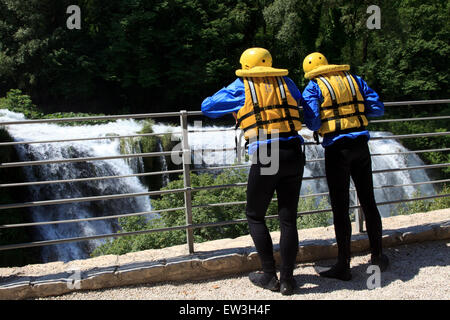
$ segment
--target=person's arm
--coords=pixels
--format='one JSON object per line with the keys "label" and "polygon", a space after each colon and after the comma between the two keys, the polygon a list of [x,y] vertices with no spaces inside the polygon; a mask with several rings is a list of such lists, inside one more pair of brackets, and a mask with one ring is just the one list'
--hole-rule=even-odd
{"label": "person's arm", "polygon": [[288,89],[291,94],[291,95],[297,102],[299,106],[301,105],[302,95],[295,83],[289,77],[285,76],[284,75],[284,79]]}
{"label": "person's arm", "polygon": [[374,90],[370,88],[367,84],[361,77],[354,75],[356,81],[364,98],[365,102],[365,115],[369,117],[379,117],[384,115],[384,104],[380,100],[379,96]]}
{"label": "person's arm", "polygon": [[305,123],[308,128],[313,131],[316,131],[320,129],[321,125],[320,110],[320,106],[322,102],[323,98],[319,87],[314,81],[310,81],[304,90],[302,95],[303,97],[303,102],[302,104]]}
{"label": "person's arm", "polygon": [[227,114],[232,113],[238,112],[244,104],[245,100],[245,92],[244,85],[242,79],[238,78],[232,83],[228,86],[223,88],[217,92],[212,96],[205,99],[204,100],[201,105],[201,110],[203,114],[211,118],[218,118]]}

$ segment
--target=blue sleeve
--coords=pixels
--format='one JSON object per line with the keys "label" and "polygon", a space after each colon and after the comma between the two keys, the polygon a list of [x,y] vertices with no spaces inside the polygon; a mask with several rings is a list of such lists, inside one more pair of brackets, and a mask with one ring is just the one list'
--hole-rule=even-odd
{"label": "blue sleeve", "polygon": [[357,83],[364,98],[365,102],[365,115],[369,117],[379,117],[384,115],[384,104],[380,100],[379,96],[374,90],[370,88],[364,80],[360,77],[356,75],[353,75]]}
{"label": "blue sleeve", "polygon": [[288,89],[294,99],[298,102],[300,102],[301,99],[302,101],[302,95],[295,83],[289,77],[283,76],[284,79]]}
{"label": "blue sleeve", "polygon": [[237,112],[241,109],[244,104],[245,100],[245,92],[243,80],[239,78],[234,81],[234,82],[218,91],[212,96],[205,99],[204,100],[201,105],[201,110],[203,114],[211,118],[218,118],[225,115],[233,112]]}
{"label": "blue sleeve", "polygon": [[305,123],[308,128],[313,131],[319,130],[321,126],[320,109],[320,105],[322,104],[323,98],[321,91],[318,85],[314,81],[310,81],[306,87],[303,92],[303,111]]}

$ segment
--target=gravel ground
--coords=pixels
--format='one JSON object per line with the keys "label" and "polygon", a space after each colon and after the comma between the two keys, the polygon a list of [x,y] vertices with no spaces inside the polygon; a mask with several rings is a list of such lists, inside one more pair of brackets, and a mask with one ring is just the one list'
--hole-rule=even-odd
{"label": "gravel ground", "polygon": [[57,297],[42,298],[39,300],[270,300],[283,299],[304,300],[337,299],[374,300],[408,299],[421,300],[448,300],[450,296],[450,241],[435,241],[384,249],[391,262],[389,269],[381,275],[380,287],[373,289],[368,289],[367,283],[373,284],[374,274],[368,272],[370,255],[353,256],[351,264],[353,279],[347,282],[319,277],[315,271],[314,266],[329,266],[334,260],[326,260],[313,263],[299,264],[294,274],[298,285],[294,295],[286,296],[256,287],[250,283],[246,273],[232,277],[198,281],[171,282],[147,285],[139,285],[99,290],[76,292]]}

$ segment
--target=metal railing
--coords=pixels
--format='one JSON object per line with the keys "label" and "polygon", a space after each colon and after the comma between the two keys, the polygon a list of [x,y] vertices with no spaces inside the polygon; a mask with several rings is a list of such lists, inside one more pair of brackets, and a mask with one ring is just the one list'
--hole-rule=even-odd
{"label": "metal railing", "polygon": [[[96,201],[128,198],[157,196],[166,194],[183,193],[185,206],[181,207],[141,212],[111,214],[107,216],[51,221],[20,223],[0,225],[0,229],[40,226],[44,225],[74,223],[113,219],[184,210],[185,214],[185,225],[130,232],[126,232],[60,239],[55,239],[25,243],[4,245],[0,246],[0,251],[14,249],[35,247],[106,238],[126,236],[167,231],[186,230],[187,242],[189,253],[194,253],[194,240],[193,233],[194,229],[245,223],[246,219],[195,224],[192,212],[194,208],[225,206],[244,205],[245,201],[192,205],[192,193],[201,190],[209,190],[221,188],[245,188],[248,183],[236,183],[232,184],[197,187],[191,185],[190,173],[227,169],[235,169],[248,168],[251,164],[244,164],[198,168],[191,166],[191,150],[189,140],[189,133],[198,132],[188,128],[188,116],[202,116],[201,111],[181,111],[175,112],[86,117],[11,121],[5,122],[0,122],[0,126],[89,121],[109,121],[123,119],[145,119],[179,117],[181,131],[176,132],[139,134],[52,140],[21,141],[1,142],[0,147],[34,144],[89,141],[93,140],[135,138],[176,134],[181,136],[181,150],[144,153],[124,154],[117,156],[89,157],[1,163],[0,169],[5,169],[29,166],[120,159],[171,156],[175,154],[182,157],[182,169],[139,173],[124,175],[106,176],[60,180],[30,181],[0,184],[0,188],[26,187],[40,185],[96,181],[101,180],[151,176],[176,173],[183,174],[183,188],[133,193],[49,200],[7,204],[0,205],[0,215],[2,210],[66,204],[71,203]],[[371,140],[395,139],[447,136],[450,132],[444,132],[408,134],[379,137],[372,137]],[[410,170],[442,168],[448,167],[449,163],[428,165],[378,170],[374,170],[373,174]],[[450,103],[450,99],[440,100],[392,102],[386,102],[384,106],[403,106]],[[369,123],[376,123],[406,121],[425,121],[449,119],[449,116],[374,120]],[[391,201],[378,202],[378,206],[396,203],[446,197],[450,194],[439,194],[441,195],[424,196],[411,199],[399,199]],[[433,149],[374,154],[371,157],[376,157],[397,154],[404,154],[434,152],[448,152],[450,148]],[[411,186],[426,184],[448,183],[450,179],[435,180],[407,184],[375,186],[375,189]],[[350,206],[350,210],[355,210],[355,220],[359,230],[363,231],[363,217],[359,203],[356,200],[356,205]],[[298,216],[326,212],[330,212],[331,208],[298,212]],[[328,192],[304,195],[301,198],[311,197],[326,196]],[[324,180],[325,176],[303,177],[303,181],[320,179]],[[208,130],[206,132],[235,130],[231,129]],[[323,158],[306,160],[312,162],[323,161]],[[218,149],[203,149],[203,152],[214,152]],[[276,215],[265,217],[269,219],[277,219]],[[235,148],[225,148],[220,150],[235,150]],[[305,142],[306,145],[316,144],[313,142]],[[356,198],[356,190],[352,189]]]}

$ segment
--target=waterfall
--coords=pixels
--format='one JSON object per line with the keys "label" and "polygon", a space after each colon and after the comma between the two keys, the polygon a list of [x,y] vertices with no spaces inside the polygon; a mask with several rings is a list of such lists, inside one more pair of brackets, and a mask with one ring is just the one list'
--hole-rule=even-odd
{"label": "waterfall", "polygon": [[[236,150],[223,151],[223,149],[235,148],[235,137],[236,133],[232,127],[222,127],[216,126],[200,127],[195,125],[188,126],[188,130],[202,130],[198,132],[189,132],[189,138],[192,154],[192,159],[194,167],[231,165],[236,164]],[[376,188],[380,186],[409,184],[417,182],[425,182],[430,180],[424,169],[409,171],[398,171],[383,173],[377,173],[373,174],[374,184],[374,191],[377,202],[381,202],[412,198],[415,192],[419,191],[421,195],[432,195],[436,193],[432,184],[398,187],[390,187]],[[377,156],[372,156],[372,167],[373,171],[424,165],[423,161],[415,154],[401,154]],[[306,145],[305,150],[307,162],[305,166],[304,177],[325,176],[325,168],[324,161],[307,161],[324,158],[324,148],[320,145]],[[369,147],[372,154],[379,154],[409,151],[396,140],[369,140]],[[325,179],[317,179],[311,180],[307,179],[302,182],[301,194],[316,193],[324,193],[329,190]],[[387,217],[395,212],[396,204],[379,206],[380,215]],[[303,129],[299,132],[308,143],[314,141],[311,130]],[[393,134],[388,132],[371,132],[371,137],[388,136]],[[168,132],[168,127],[159,124],[157,132]],[[353,191],[350,195],[351,205],[355,205],[355,195]],[[201,151],[204,149],[214,149],[214,152]],[[252,164],[249,160],[244,160],[243,164]],[[350,188],[354,189],[353,181]]]}
{"label": "waterfall", "polygon": [[[135,154],[142,153],[142,151],[140,143],[139,144],[138,138],[130,138],[126,139],[123,139],[121,143],[120,144],[120,150],[122,154]],[[134,157],[132,158],[126,158],[124,159],[128,165],[132,170],[135,173],[142,173],[145,171],[144,166],[143,158],[141,157]]]}
{"label": "waterfall", "polygon": [[[377,202],[393,201],[394,200],[412,198],[415,192],[419,191],[423,195],[431,195],[435,194],[435,189],[431,184],[397,187],[388,187],[376,188],[384,186],[410,184],[417,182],[425,182],[430,180],[424,169],[419,170],[406,171],[398,171],[383,173],[374,173],[373,177],[375,198]],[[375,171],[379,170],[401,168],[424,165],[423,161],[415,154],[398,154],[378,156],[372,156],[372,170]],[[369,147],[371,154],[379,154],[403,152],[409,151],[396,140],[388,139],[384,140],[369,140]],[[325,176],[325,168],[324,161],[308,162],[305,168],[304,177],[308,177],[321,175]],[[309,189],[308,187],[316,193],[327,192],[328,188],[325,179],[318,179],[314,180],[304,181],[302,188],[302,193]],[[306,147],[306,156],[308,160],[324,158],[324,148],[319,145],[310,145]],[[387,217],[394,213],[396,208],[396,204],[378,206],[380,213],[383,217]],[[313,141],[312,134],[309,130],[304,129],[299,133],[308,141]],[[386,132],[370,132],[371,137],[392,136],[392,133]],[[353,191],[350,195],[351,205],[355,205],[355,195]],[[354,183],[351,181],[350,189],[354,189]]]}
{"label": "waterfall", "polygon": [[[21,161],[35,161],[53,159],[112,156],[124,153],[141,153],[139,143],[132,139],[116,139],[112,138],[99,140],[16,145],[16,149]],[[6,128],[15,141],[57,140],[75,138],[104,137],[135,134],[142,130],[143,123],[132,120],[119,120],[111,123],[95,125],[63,126],[51,124],[38,124],[10,125]],[[145,171],[142,157],[132,159],[100,160],[94,161],[22,167],[27,181],[66,180],[93,177],[124,175]],[[85,218],[136,212],[151,211],[151,203],[148,197],[132,198],[30,207],[29,212],[33,221],[39,222]],[[112,179],[83,182],[60,183],[30,186],[28,196],[29,201],[37,201],[142,192],[149,191],[137,177]],[[203,130],[199,132],[189,132],[189,142],[192,153],[192,163],[195,168],[238,164],[236,160],[235,139],[236,132],[230,127],[210,126],[202,128],[189,125],[188,130]],[[45,225],[35,228],[35,241],[87,236],[114,233],[120,229],[116,219]],[[44,262],[57,261],[66,261],[87,258],[94,248],[107,240],[91,240],[42,247],[42,258]],[[430,181],[424,169],[374,174],[374,186],[407,184],[417,182]],[[424,195],[436,194],[431,184],[426,185],[375,189],[375,195],[378,202],[393,200],[410,197],[418,190]],[[424,165],[416,154],[398,155],[372,156],[373,171],[385,169]],[[408,151],[396,140],[370,140],[369,145],[372,154]],[[303,180],[301,194],[328,192],[326,179]],[[303,177],[325,176],[324,161],[307,161]],[[324,157],[324,149],[319,145],[307,145],[306,150],[306,160],[320,159]],[[2,109],[0,113],[0,121],[24,120],[24,115]],[[154,133],[181,132],[180,128],[158,123],[152,126]],[[383,217],[388,217],[395,209],[395,205],[378,206]],[[310,130],[303,129],[300,133],[307,141],[313,141]],[[160,157],[162,170],[167,170],[169,164],[164,157]],[[370,132],[373,137],[392,135],[386,132]],[[173,133],[171,140],[179,143],[180,133]],[[169,179],[168,175],[163,175],[163,185],[167,185]],[[159,140],[156,151],[162,151],[162,144]],[[242,164],[250,164],[249,159],[244,157]]]}
{"label": "waterfall", "polygon": [[[165,156],[160,156],[159,158],[161,163],[161,167],[162,171],[168,171],[168,167],[167,163],[166,158]],[[169,182],[169,174],[165,173],[163,173],[162,176],[162,186],[165,187]],[[160,140],[158,140],[157,145],[157,151],[159,152],[164,152],[162,144]]]}
{"label": "waterfall", "polygon": [[[41,124],[11,125],[6,128],[15,141],[47,140],[76,138],[99,137],[136,134],[143,127],[138,123],[131,120],[119,120],[108,124],[73,126],[64,127],[52,124]],[[146,197],[132,198],[31,207],[30,211],[33,221],[40,222],[56,220],[67,220],[146,211],[151,211],[150,200]],[[38,201],[129,193],[146,192],[147,188],[135,177],[119,179],[110,179],[84,182],[62,183],[33,186],[29,188],[29,195],[30,201]],[[59,180],[134,174],[133,169],[130,163],[123,159],[81,162],[22,167],[27,181]],[[37,161],[42,160],[87,157],[96,157],[120,155],[120,144],[119,139],[103,139],[88,141],[33,144],[28,144],[16,146],[21,161]],[[35,228],[36,241],[54,239],[59,239],[113,233],[117,231],[119,227],[116,219],[58,224],[40,226]],[[58,261],[68,261],[76,259],[88,258],[91,251],[106,240],[93,240],[88,241],[68,243],[42,247],[41,253],[43,262]],[[0,109],[0,121],[13,121],[19,119],[23,119],[23,115]]]}

